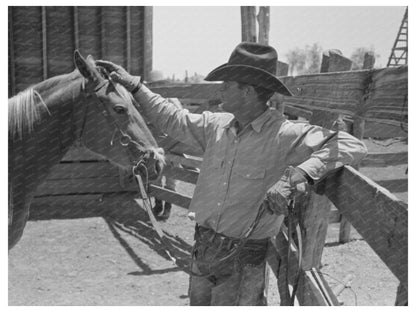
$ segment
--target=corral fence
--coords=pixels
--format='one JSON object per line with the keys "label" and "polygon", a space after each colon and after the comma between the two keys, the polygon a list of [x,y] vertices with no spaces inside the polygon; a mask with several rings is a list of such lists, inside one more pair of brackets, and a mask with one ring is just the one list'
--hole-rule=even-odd
{"label": "corral fence", "polygon": [[[74,49],[80,48],[81,53],[111,60],[124,66],[134,74],[147,75],[151,68],[151,7],[9,7],[9,96],[13,95],[32,84],[56,75],[74,70],[72,59]],[[361,174],[357,169],[347,166],[326,179],[298,208],[302,211],[300,221],[304,243],[302,273],[297,299],[301,305],[338,305],[338,300],[319,270],[328,224],[334,222],[340,222],[340,242],[349,241],[350,224],[356,229],[397,278],[400,282],[396,304],[401,305],[407,302],[408,276],[408,205],[395,197],[390,191]],[[320,73],[292,77],[281,71],[282,80],[296,95],[290,98],[276,95],[271,102],[276,108],[289,115],[299,117],[312,123],[349,132],[358,137],[393,137],[406,135],[408,121],[407,106],[407,66],[395,68],[372,69],[371,55],[367,57],[363,70],[351,71],[351,61],[336,53],[330,51],[324,55]],[[56,202],[81,203],[83,207],[93,206],[107,195],[132,192],[136,195],[137,189],[125,173],[80,147],[74,146],[52,171],[46,182],[39,187],[36,200],[40,203]],[[219,84],[183,84],[152,88],[156,92],[166,97],[179,98],[183,105],[192,111],[216,110],[219,102]],[[192,184],[196,183],[202,155],[191,147],[178,143],[166,157],[175,165],[166,167],[165,175]],[[288,246],[288,231],[282,231],[273,242],[276,249],[271,248],[268,262],[277,279],[282,305],[288,304],[284,285],[286,268],[293,265],[285,262],[285,255],[290,248],[293,259],[299,254],[295,245]],[[408,163],[407,153],[368,154],[360,166],[379,167]],[[152,184],[151,195],[184,208],[189,208],[191,197]],[[387,183],[387,187],[394,184],[397,191],[407,191],[407,180]],[[293,277],[289,275],[289,280],[293,285]],[[186,154],[188,158],[177,155]],[[279,68],[288,69],[280,64]]]}
{"label": "corral fence", "polygon": [[[397,295],[397,304],[402,304],[407,301],[408,265],[407,255],[408,241],[408,223],[407,204],[394,196],[390,191],[368,178],[352,167],[347,166],[340,171],[330,176],[318,188],[317,192],[313,192],[297,207],[302,211],[300,220],[303,236],[303,274],[301,278],[298,300],[301,305],[338,305],[338,300],[319,270],[329,222],[340,222],[340,242],[348,242],[351,224],[401,282]],[[291,98],[277,96],[273,98],[272,104],[292,115],[299,115],[324,126],[337,125],[341,114],[345,129],[362,138],[365,129],[363,124],[367,120],[378,123],[380,128],[393,126],[400,129],[407,125],[407,67],[325,73],[303,76],[282,78],[291,90],[295,90],[296,95]],[[83,194],[88,195],[130,191],[135,193],[137,189],[124,174],[105,162],[96,163],[92,171],[87,153],[75,149],[69,152],[53,172],[46,183],[41,186],[38,195],[44,199],[51,195],[65,196],[65,200],[78,198]],[[153,90],[163,96],[179,98],[190,111],[217,110],[219,84],[182,84],[153,88]],[[165,175],[194,185],[198,178],[198,170],[188,168],[199,168],[202,160],[200,152],[189,146],[178,143],[167,157],[173,165],[166,168]],[[279,290],[283,305],[287,304],[284,284],[286,271],[285,250],[291,248],[294,258],[298,255],[296,246],[288,246],[288,232],[282,231],[275,239],[274,244],[276,248],[269,257],[269,263],[279,282]],[[360,165],[370,167],[381,167],[407,163],[407,152],[393,154],[369,154]],[[191,197],[151,184],[150,191],[153,196],[184,208],[189,208]],[[407,191],[407,181],[403,180],[395,191]],[[83,159],[76,165],[67,163],[66,159],[76,160],[76,155]],[[183,152],[187,157],[177,156]]]}

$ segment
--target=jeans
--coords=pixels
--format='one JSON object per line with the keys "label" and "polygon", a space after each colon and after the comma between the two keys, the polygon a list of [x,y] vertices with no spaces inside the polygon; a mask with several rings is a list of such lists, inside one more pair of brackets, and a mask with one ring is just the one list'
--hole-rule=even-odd
{"label": "jeans", "polygon": [[212,305],[221,306],[254,306],[267,305],[264,293],[265,289],[265,274],[266,262],[267,240],[259,240],[258,242],[253,240],[249,240],[237,257],[218,266],[213,265],[216,260],[229,253],[233,246],[229,239],[210,230],[204,229],[203,231],[197,229],[195,239],[196,240],[193,251],[193,261],[191,266],[191,270],[194,275],[190,275],[189,292],[190,302],[191,306],[208,306]]}

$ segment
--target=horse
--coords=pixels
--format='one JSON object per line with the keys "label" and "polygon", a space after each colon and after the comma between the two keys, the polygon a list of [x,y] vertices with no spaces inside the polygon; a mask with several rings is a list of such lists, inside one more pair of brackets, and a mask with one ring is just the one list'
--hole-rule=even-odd
{"label": "horse", "polygon": [[74,53],[75,70],[70,73],[53,77],[32,86],[8,100],[8,110],[9,129],[8,137],[9,149],[8,153],[9,163],[8,189],[9,197],[9,251],[21,239],[29,215],[30,205],[38,187],[47,177],[53,165],[57,164],[73,144],[77,142],[92,152],[107,158],[110,162],[126,170],[134,170],[140,163],[141,173],[145,172],[147,180],[155,180],[160,176],[164,163],[164,152],[157,144],[139,111],[139,105],[125,88],[114,82],[106,75],[105,70],[95,66],[94,60],[90,55],[85,59],[76,49]]}

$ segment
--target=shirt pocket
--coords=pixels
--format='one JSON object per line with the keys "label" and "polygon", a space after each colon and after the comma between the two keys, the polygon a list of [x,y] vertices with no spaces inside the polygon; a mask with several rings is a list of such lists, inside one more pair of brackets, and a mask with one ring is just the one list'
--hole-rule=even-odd
{"label": "shirt pocket", "polygon": [[257,202],[259,197],[263,196],[265,181],[266,171],[264,167],[254,166],[236,166],[233,171],[232,178],[230,185],[230,194],[234,194],[235,198],[233,200],[239,203],[249,207],[253,206]]}
{"label": "shirt pocket", "polygon": [[264,181],[266,171],[265,168],[260,167],[246,166],[236,166],[235,171],[236,175],[240,178],[248,179],[249,180],[253,180],[253,182],[256,182],[256,180]]}

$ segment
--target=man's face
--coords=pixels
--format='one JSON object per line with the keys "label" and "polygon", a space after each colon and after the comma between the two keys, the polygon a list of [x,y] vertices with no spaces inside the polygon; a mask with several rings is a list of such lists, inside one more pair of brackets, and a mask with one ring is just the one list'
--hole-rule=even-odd
{"label": "man's face", "polygon": [[243,99],[244,97],[244,88],[240,89],[238,83],[233,81],[224,81],[220,89],[220,94],[222,102],[222,109],[226,112],[233,113],[241,108],[244,103]]}

